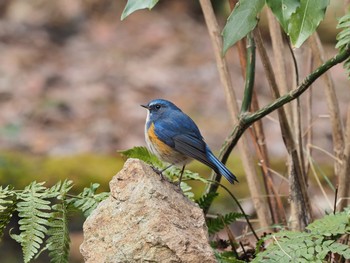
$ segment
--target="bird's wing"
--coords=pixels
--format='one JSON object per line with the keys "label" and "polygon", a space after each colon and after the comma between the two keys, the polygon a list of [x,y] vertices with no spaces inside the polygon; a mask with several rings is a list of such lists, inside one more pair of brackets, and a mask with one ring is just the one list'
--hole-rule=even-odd
{"label": "bird's wing", "polygon": [[154,122],[155,128],[155,132],[159,139],[161,140],[169,146],[175,148],[175,142],[174,138],[177,136],[182,135],[193,137],[193,139],[198,139],[199,143],[203,140],[199,130],[197,126],[190,117],[182,112],[178,111],[173,111],[167,116],[157,120]]}
{"label": "bird's wing", "polygon": [[213,166],[212,162],[209,161],[207,155],[207,148],[206,144],[202,139],[197,137],[190,134],[180,134],[173,137],[174,144],[174,148],[181,153],[186,155],[199,161],[205,164],[210,167],[214,167]]}

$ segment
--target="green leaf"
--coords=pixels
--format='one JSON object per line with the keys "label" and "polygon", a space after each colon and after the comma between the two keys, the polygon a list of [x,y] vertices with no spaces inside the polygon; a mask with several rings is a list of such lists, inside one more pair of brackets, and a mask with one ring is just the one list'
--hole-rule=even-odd
{"label": "green leaf", "polygon": [[67,214],[67,209],[66,205],[63,200],[62,203],[54,205],[52,208],[54,212],[52,214],[50,221],[50,227],[48,231],[48,239],[47,239],[49,254],[52,263],[68,263],[69,249],[70,242],[68,225]]}
{"label": "green leaf", "polygon": [[214,251],[215,255],[216,258],[218,263],[244,263],[247,261],[243,261],[236,258],[234,253],[231,251],[226,251],[219,253],[218,251]]}
{"label": "green leaf", "polygon": [[96,194],[97,188],[98,190],[99,184],[97,183],[93,183],[95,184],[91,184],[89,188],[84,188],[83,192],[78,195],[78,196],[70,198],[67,202],[68,204],[72,204],[72,205],[80,210],[84,213],[85,217],[89,216],[91,213],[97,206],[100,202],[104,200],[108,197],[110,193],[106,192],[101,192],[103,193]]}
{"label": "green leaf", "polygon": [[226,214],[223,216],[220,215],[216,218],[208,218],[207,220],[208,232],[211,234],[213,234],[221,230],[226,226],[224,225],[228,225],[234,222],[238,219],[244,217],[244,215],[240,213],[235,212],[231,212],[231,213]]}
{"label": "green leaf", "polygon": [[128,158],[136,158],[141,160],[147,163],[157,167],[163,167],[162,163],[156,156],[149,152],[147,148],[146,147],[142,147],[138,146],[124,151],[119,151],[120,154]]}
{"label": "green leaf", "polygon": [[17,198],[13,189],[8,186],[4,188],[0,185],[0,238],[2,237],[4,229],[9,223],[14,211],[16,207]]}
{"label": "green leaf", "polygon": [[322,220],[317,220],[307,226],[306,229],[307,229],[313,232],[312,233],[321,235],[325,236],[329,236],[341,234],[346,233],[346,228],[348,227],[349,223],[349,216],[346,212],[342,212],[335,215],[334,214],[330,214],[323,217]]}
{"label": "green leaf", "polygon": [[[349,13],[340,18],[337,27],[338,28],[342,29],[342,30],[337,36],[337,41],[336,48],[337,48],[341,51],[342,51],[348,46],[346,45],[350,45],[350,11]],[[349,80],[350,78],[350,58],[349,58],[344,62],[343,66],[347,73],[348,77]]]}
{"label": "green leaf", "polygon": [[329,5],[329,0],[301,0],[300,5],[296,10],[291,16],[288,28],[288,34],[294,47],[299,48],[309,36],[313,34],[320,23],[324,18],[327,6]]}
{"label": "green leaf", "polygon": [[141,9],[145,9],[146,8],[151,9],[156,5],[159,0],[128,0],[128,1],[125,7],[121,16],[121,20],[125,19],[127,16],[136,11]]}
{"label": "green leaf", "polygon": [[228,49],[254,29],[258,21],[257,16],[265,4],[265,0],[240,0],[230,15],[222,33],[223,39],[223,53],[225,54]]}
{"label": "green leaf", "polygon": [[207,210],[209,208],[213,201],[218,195],[218,193],[216,192],[210,192],[207,194],[203,195],[200,199],[196,200],[196,202],[202,210]]}
{"label": "green leaf", "polygon": [[323,262],[330,252],[338,254],[346,259],[350,257],[350,247],[336,241],[343,235],[349,233],[350,217],[349,211],[346,208],[345,211],[334,215],[327,215],[320,219],[315,221],[307,226],[308,232],[301,232],[283,231],[276,233],[274,233],[264,238],[264,240],[273,239],[274,242],[267,247],[265,251],[256,254],[256,258],[251,262]]}
{"label": "green leaf", "polygon": [[21,192],[18,195],[17,211],[20,218],[19,223],[21,233],[18,235],[11,235],[15,240],[21,244],[23,253],[24,262],[29,262],[38,252],[43,242],[49,224],[48,220],[51,216],[51,212],[50,201],[47,200],[47,188],[42,185],[45,183],[38,183],[34,181]]}
{"label": "green leaf", "polygon": [[67,209],[68,205],[66,202],[66,197],[70,189],[72,188],[73,182],[69,180],[65,180],[62,184],[61,181],[49,189],[49,193],[56,193],[55,196],[59,202],[59,203],[52,206],[53,211],[49,220],[48,238],[46,242],[48,244],[47,247],[49,251],[49,255],[52,263],[68,263],[70,241],[68,225],[68,211]]}
{"label": "green leaf", "polygon": [[300,5],[300,0],[266,0],[266,4],[268,5],[275,16],[286,33],[288,33],[288,26],[291,15],[293,14]]}

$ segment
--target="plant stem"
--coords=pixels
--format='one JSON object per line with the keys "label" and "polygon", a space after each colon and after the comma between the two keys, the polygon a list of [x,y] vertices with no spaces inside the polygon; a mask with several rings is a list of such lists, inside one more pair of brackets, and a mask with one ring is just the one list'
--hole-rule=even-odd
{"label": "plant stem", "polygon": [[235,202],[243,215],[244,216],[247,223],[253,234],[257,241],[259,241],[259,238],[254,229],[250,221],[248,216],[245,212],[243,208],[240,204],[238,200],[227,187],[220,183],[212,180],[208,180],[208,181],[221,187],[228,193]]}
{"label": "plant stem", "polygon": [[313,82],[314,82],[327,71],[334,66],[344,61],[350,57],[350,45],[346,45],[348,46],[341,52],[332,58],[328,60],[316,69],[304,79],[300,85],[295,89],[284,95],[278,98],[273,102],[265,106],[253,113],[248,113],[240,117],[239,121],[233,130],[222,148],[220,153],[221,159],[224,164],[227,160],[232,150],[239,140],[242,135],[246,129],[252,125],[255,121],[259,120],[270,113],[286,104],[300,96],[304,92],[310,87]]}
{"label": "plant stem", "polygon": [[255,76],[255,56],[256,58],[255,46],[254,37],[253,39],[252,33],[249,33],[247,37],[247,54],[246,73],[245,88],[244,95],[241,108],[241,114],[248,112],[251,104],[253,92]]}
{"label": "plant stem", "polygon": [[282,96],[277,99],[273,102],[262,108],[256,112],[251,114],[245,115],[242,120],[239,121],[242,123],[237,125],[237,126],[244,129],[248,128],[252,123],[260,119],[289,102],[297,98],[309,88],[314,81],[315,81],[327,71],[334,66],[344,61],[350,57],[350,45],[348,45],[347,48],[332,58],[328,60],[307,76],[297,88]]}
{"label": "plant stem", "polygon": [[[223,85],[230,115],[233,123],[237,123],[237,118],[239,114],[238,106],[228,69],[227,63],[225,57],[222,56],[222,40],[218,24],[210,0],[199,0],[211,39],[221,82]],[[244,135],[238,145],[250,192],[253,198],[253,204],[258,216],[260,225],[264,227],[269,225],[268,209],[265,200],[260,196],[263,196],[263,191],[255,167],[255,163],[248,147],[249,144],[247,139]],[[217,191],[217,185],[208,185],[204,192],[208,193]],[[221,176],[216,174],[210,178],[220,182]]]}
{"label": "plant stem", "polygon": [[261,119],[272,112],[286,104],[295,99],[307,90],[311,85],[314,82],[323,74],[331,68],[336,65],[344,61],[350,57],[350,45],[348,45],[347,48],[332,58],[328,60],[307,76],[297,88],[282,96],[277,99],[273,102],[265,106],[253,113],[246,114],[240,118],[236,126],[234,127],[221,152],[223,162],[227,162],[227,158],[245,130],[251,126],[254,122]]}
{"label": "plant stem", "polygon": [[[336,158],[340,161],[344,159],[344,134],[340,111],[339,106],[339,101],[337,98],[335,90],[335,86],[329,71],[322,76],[325,84],[325,92],[328,109],[332,129],[333,147],[334,154]],[[317,33],[310,37],[310,44],[313,54],[316,59],[316,62],[320,63],[324,62],[324,51],[321,42]],[[340,173],[342,164],[338,161],[335,161],[334,166],[334,172],[337,177]]]}

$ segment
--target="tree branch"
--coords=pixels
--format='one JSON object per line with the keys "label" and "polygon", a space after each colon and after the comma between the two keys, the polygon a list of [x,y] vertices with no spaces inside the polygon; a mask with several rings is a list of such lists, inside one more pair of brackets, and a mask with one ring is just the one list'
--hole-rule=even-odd
{"label": "tree branch", "polygon": [[312,83],[316,81],[319,77],[331,68],[336,65],[344,61],[350,57],[350,45],[348,45],[347,48],[332,58],[328,60],[306,77],[302,82],[297,88],[282,96],[277,99],[271,103],[263,107],[257,111],[253,113],[246,113],[240,116],[239,121],[233,130],[230,136],[226,141],[224,147],[221,152],[222,156],[222,161],[225,163],[232,150],[246,129],[256,121],[261,119],[275,110],[279,108],[300,96],[304,92],[310,87]]}

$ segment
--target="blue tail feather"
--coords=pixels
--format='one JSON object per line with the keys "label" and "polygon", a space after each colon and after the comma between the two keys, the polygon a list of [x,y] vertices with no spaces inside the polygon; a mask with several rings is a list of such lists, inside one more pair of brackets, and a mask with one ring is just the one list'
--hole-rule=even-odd
{"label": "blue tail feather", "polygon": [[215,157],[213,153],[209,150],[207,155],[208,159],[212,165],[211,168],[217,173],[223,176],[232,184],[233,184],[235,180],[237,183],[238,181],[235,175],[222,163]]}

